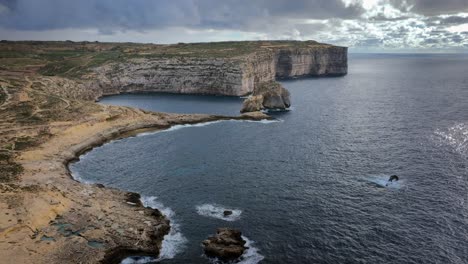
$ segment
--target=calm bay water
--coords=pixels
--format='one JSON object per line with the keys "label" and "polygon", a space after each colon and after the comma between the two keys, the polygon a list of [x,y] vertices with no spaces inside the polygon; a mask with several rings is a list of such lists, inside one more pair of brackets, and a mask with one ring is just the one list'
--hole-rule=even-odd
{"label": "calm bay water", "polygon": [[[174,231],[164,245],[163,263],[209,263],[202,253],[201,241],[220,227],[227,226],[239,228],[252,244],[244,263],[388,263],[468,263],[468,74],[468,57],[464,55],[350,55],[348,76],[336,78],[302,79],[282,82],[292,93],[293,110],[272,114],[279,122],[240,122],[228,121],[209,124],[174,128],[163,132],[147,134],[111,142],[82,156],[80,161],[70,166],[74,176],[84,181],[99,183],[141,193],[146,203],[164,209],[174,222]],[[163,95],[122,95],[102,99],[102,103],[126,105],[161,111],[236,114],[242,101],[234,98]],[[390,174],[398,174],[401,181],[385,186]],[[231,217],[223,218],[221,213],[224,208],[236,209]]]}

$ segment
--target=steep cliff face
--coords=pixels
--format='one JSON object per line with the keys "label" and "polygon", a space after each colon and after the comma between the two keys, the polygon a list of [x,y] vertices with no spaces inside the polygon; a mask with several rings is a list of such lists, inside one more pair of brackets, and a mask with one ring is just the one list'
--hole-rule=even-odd
{"label": "steep cliff face", "polygon": [[347,48],[343,47],[327,46],[329,47],[297,49],[281,49],[277,51],[276,58],[276,77],[281,78],[288,78],[302,76],[334,76],[345,75],[347,72]]}
{"label": "steep cliff face", "polygon": [[249,93],[251,90],[250,84],[244,82],[241,66],[240,64],[230,60],[218,59],[192,58],[183,59],[181,58],[173,58],[169,59],[136,59],[123,63],[114,63],[102,66],[95,70],[95,79],[101,88],[103,94],[112,94],[126,92],[158,92],[204,94],[226,95],[235,96]]}
{"label": "steep cliff face", "polygon": [[94,81],[89,87],[95,87],[102,95],[115,94],[127,92],[161,92],[195,94],[206,94],[236,96],[241,96],[253,93],[257,85],[266,82],[271,82],[278,78],[288,78],[300,76],[324,76],[343,75],[347,73],[347,48],[327,45],[295,48],[285,47],[263,48],[259,47],[257,51],[242,56],[222,58],[209,58],[185,57],[148,59],[148,58],[131,59],[124,62],[114,62],[95,68],[90,78]]}

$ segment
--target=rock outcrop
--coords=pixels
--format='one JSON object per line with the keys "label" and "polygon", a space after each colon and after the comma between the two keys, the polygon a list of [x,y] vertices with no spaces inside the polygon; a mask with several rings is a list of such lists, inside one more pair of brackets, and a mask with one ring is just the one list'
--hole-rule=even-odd
{"label": "rock outcrop", "polygon": [[220,259],[224,261],[228,261],[237,259],[243,254],[247,247],[245,247],[246,241],[242,239],[242,235],[240,231],[235,229],[227,228],[217,228],[217,234],[203,241],[204,251],[207,256],[211,257],[215,257]]}
{"label": "rock outcrop", "polygon": [[277,82],[271,82],[261,83],[256,86],[252,95],[247,98],[243,103],[241,111],[242,113],[247,112],[253,112],[262,110],[267,109],[281,109],[283,110],[291,106],[290,92]]}

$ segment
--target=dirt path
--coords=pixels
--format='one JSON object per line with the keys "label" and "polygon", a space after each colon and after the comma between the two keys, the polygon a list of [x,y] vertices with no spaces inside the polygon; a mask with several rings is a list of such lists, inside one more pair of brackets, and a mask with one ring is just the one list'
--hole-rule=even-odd
{"label": "dirt path", "polygon": [[6,87],[7,85],[8,84],[4,82],[0,82],[0,86],[3,91],[3,93],[4,93],[6,97],[4,102],[0,105],[0,109],[5,109],[5,108],[9,103],[11,99],[11,96],[8,91]]}

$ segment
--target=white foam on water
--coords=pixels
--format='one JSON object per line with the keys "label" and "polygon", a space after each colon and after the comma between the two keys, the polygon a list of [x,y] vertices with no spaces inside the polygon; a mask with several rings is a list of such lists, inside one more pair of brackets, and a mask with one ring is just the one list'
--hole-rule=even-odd
{"label": "white foam on water", "polygon": [[180,230],[180,225],[174,219],[175,213],[170,207],[166,207],[153,196],[143,196],[141,200],[144,206],[159,210],[163,214],[170,220],[171,227],[169,233],[164,238],[160,252],[159,256],[158,258],[146,257],[130,257],[125,259],[120,263],[125,264],[139,264],[153,262],[157,262],[166,259],[170,259],[174,258],[177,254],[181,252],[187,243],[187,239],[183,235]]}
{"label": "white foam on water", "polygon": [[288,108],[284,109],[280,108],[274,108],[272,109],[268,109],[264,110],[265,112],[263,113],[267,113],[282,112],[287,112],[292,110],[292,108]]}
{"label": "white foam on water", "polygon": [[138,134],[137,137],[152,135],[158,133],[169,132],[174,131],[185,128],[194,127],[202,127],[206,126],[223,122],[250,122],[263,124],[267,124],[279,122],[283,121],[281,120],[272,120],[264,119],[256,121],[257,120],[240,120],[232,119],[230,120],[221,120],[191,124],[183,124],[171,126],[170,128],[162,130],[150,132],[146,132]]}
{"label": "white foam on water", "polygon": [[[246,237],[242,235],[242,239],[246,241],[245,247],[249,247],[248,248],[238,260],[230,262],[228,263],[247,264],[256,264],[263,260],[264,256],[259,253],[259,249],[255,247],[254,246],[254,241],[250,240]],[[210,262],[210,263],[217,264],[225,263],[216,258],[209,258]]]}
{"label": "white foam on water", "polygon": [[175,257],[185,246],[187,239],[183,235],[180,230],[180,226],[174,218],[176,213],[170,208],[164,206],[161,202],[157,201],[157,197],[151,196],[142,196],[141,200],[144,206],[159,210],[170,220],[171,226],[169,234],[166,235],[162,243],[162,246],[159,257],[157,260],[158,261],[165,259],[171,259]]}
{"label": "white foam on water", "polygon": [[[227,208],[221,205],[215,204],[205,204],[197,206],[196,205],[196,210],[199,215],[207,217],[210,217],[222,220],[229,221],[235,221],[240,219],[242,212],[241,210],[237,209]],[[224,211],[225,211],[228,210],[232,211],[232,215],[224,216]]]}
{"label": "white foam on water", "polygon": [[95,183],[89,180],[87,180],[83,178],[82,177],[79,173],[74,171],[70,171],[70,175],[71,175],[73,179],[83,184],[93,184]]}
{"label": "white foam on water", "polygon": [[156,261],[156,259],[149,257],[134,257],[136,258],[130,257],[132,258],[127,258],[122,261],[121,264],[144,264]]}
{"label": "white foam on water", "polygon": [[271,120],[267,119],[263,119],[258,121],[250,120],[230,120],[233,121],[248,122],[255,123],[268,124],[282,122],[284,121],[280,119],[275,119]]}
{"label": "white foam on water", "polygon": [[254,264],[258,263],[265,258],[264,257],[264,256],[259,253],[259,249],[253,246],[254,242],[254,241],[249,240],[247,237],[243,236],[242,237],[246,242],[245,246],[248,247],[248,248],[241,257],[239,262],[237,263],[244,264]]}
{"label": "white foam on water", "polygon": [[468,124],[464,123],[460,123],[446,129],[442,130],[438,129],[434,132],[436,140],[440,143],[450,146],[455,151],[460,154],[464,156],[468,156]]}
{"label": "white foam on water", "polygon": [[380,187],[384,188],[399,189],[401,188],[404,182],[404,180],[400,179],[397,181],[388,182],[390,181],[389,180],[390,175],[374,175],[376,176],[372,176],[367,179],[370,182],[379,186]]}

